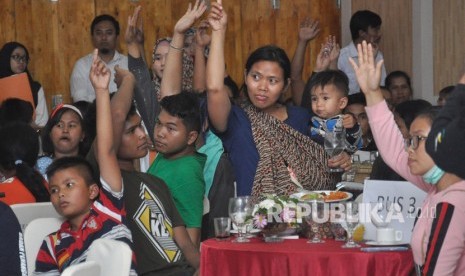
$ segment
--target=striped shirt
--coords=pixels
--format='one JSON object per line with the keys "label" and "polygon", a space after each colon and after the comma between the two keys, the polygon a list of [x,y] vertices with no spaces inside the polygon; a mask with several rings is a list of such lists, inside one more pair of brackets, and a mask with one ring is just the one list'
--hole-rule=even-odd
{"label": "striped shirt", "polygon": [[[94,201],[90,212],[83,222],[78,231],[72,231],[70,223],[66,221],[62,224],[59,230],[47,236],[44,240],[39,251],[36,262],[35,275],[60,275],[65,269],[71,265],[83,262],[86,260],[89,247],[95,239],[104,238],[122,241],[132,247],[132,238],[131,233],[125,224],[126,214],[123,197],[123,190],[120,192],[112,192],[108,184],[101,178],[102,187],[98,198]],[[136,275],[135,270],[135,259],[133,254],[133,260],[131,268],[131,275]]]}

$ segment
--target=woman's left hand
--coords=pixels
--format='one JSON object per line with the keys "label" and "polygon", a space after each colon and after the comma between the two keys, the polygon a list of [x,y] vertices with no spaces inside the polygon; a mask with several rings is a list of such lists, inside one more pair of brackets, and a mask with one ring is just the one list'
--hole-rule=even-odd
{"label": "woman's left hand", "polygon": [[352,167],[352,160],[351,155],[344,151],[344,152],[338,155],[333,157],[328,160],[328,166],[331,167],[339,167],[341,168],[345,170],[343,171],[349,171]]}

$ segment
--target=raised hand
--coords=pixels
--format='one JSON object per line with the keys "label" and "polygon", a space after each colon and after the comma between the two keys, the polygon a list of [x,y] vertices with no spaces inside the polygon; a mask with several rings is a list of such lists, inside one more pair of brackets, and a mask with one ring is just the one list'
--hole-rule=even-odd
{"label": "raised hand", "polygon": [[209,28],[209,24],[207,20],[202,20],[197,29],[195,36],[196,46],[204,48],[209,45],[211,41],[211,37],[210,36],[207,32],[208,28]]}
{"label": "raised hand", "polygon": [[327,39],[327,47],[331,48],[330,49],[329,54],[330,63],[331,62],[337,61],[338,58],[340,53],[340,47],[336,40],[335,36],[333,36],[329,35]]}
{"label": "raised hand", "polygon": [[326,44],[321,44],[321,48],[319,53],[318,53],[315,66],[313,69],[314,72],[321,72],[327,70],[330,64],[330,58],[329,52],[330,54],[330,49],[327,48]]}
{"label": "raised hand", "polygon": [[133,74],[129,71],[125,69],[119,67],[119,65],[117,65],[113,68],[115,69],[114,80],[118,88],[120,87],[124,79],[130,77],[130,78],[134,78]]}
{"label": "raised hand", "polygon": [[312,18],[307,17],[301,22],[299,32],[299,40],[307,42],[311,40],[317,36],[320,31],[319,22],[320,21],[314,20],[310,19]]}
{"label": "raised hand", "polygon": [[191,3],[190,2],[186,12],[178,21],[175,26],[174,31],[178,33],[184,34],[184,32],[188,30],[193,25],[196,20],[200,18],[205,11],[207,7],[204,1],[198,0],[196,0],[196,1],[193,7]]}
{"label": "raised hand", "polygon": [[95,93],[97,93],[104,90],[107,91],[109,86],[110,76],[111,75],[110,71],[106,66],[104,62],[102,61],[98,55],[98,49],[94,49],[93,55],[93,59],[89,75],[93,88],[94,86]]}
{"label": "raised hand", "polygon": [[379,86],[381,77],[381,68],[384,61],[382,60],[375,64],[374,52],[372,46],[365,41],[363,41],[362,44],[357,44],[358,54],[358,64],[351,58],[349,56],[349,61],[354,69],[360,88],[367,97],[374,93],[381,93]]}
{"label": "raised hand", "polygon": [[209,13],[208,21],[213,31],[224,30],[226,29],[227,23],[227,15],[223,8],[222,4],[222,0],[217,0],[217,2],[212,2],[211,5],[210,15]]}
{"label": "raised hand", "polygon": [[135,43],[139,44],[143,44],[144,43],[144,39],[143,24],[142,17],[140,16],[141,6],[138,6],[135,10],[133,14],[133,15],[128,17],[128,25],[125,34],[125,40],[127,44]]}

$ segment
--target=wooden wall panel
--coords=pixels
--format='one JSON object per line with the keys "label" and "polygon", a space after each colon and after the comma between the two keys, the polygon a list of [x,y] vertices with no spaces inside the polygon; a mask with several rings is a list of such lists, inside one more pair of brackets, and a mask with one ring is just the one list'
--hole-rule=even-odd
{"label": "wooden wall panel", "polygon": [[[137,5],[142,5],[145,34],[145,55],[150,62],[153,44],[158,37],[171,36],[175,22],[186,12],[189,0],[140,0],[135,2],[126,0],[59,0],[55,3],[48,0],[0,0],[0,44],[13,40],[24,43],[30,52],[32,58],[29,68],[35,79],[42,83],[50,106],[52,95],[59,93],[64,95],[64,102],[70,102],[69,79],[76,60],[92,51],[90,31],[90,23],[95,16],[104,13],[111,14],[119,20],[121,29],[119,50],[125,54],[124,32],[127,24],[127,19]],[[226,40],[226,61],[230,75],[241,85],[243,78],[243,70],[246,59],[251,51],[264,44],[275,44],[284,48],[291,59],[297,43],[298,24],[308,15],[321,21],[323,30],[319,37],[309,45],[305,66],[304,75],[309,76],[320,44],[329,33],[339,36],[340,15],[334,0],[304,0],[282,1],[280,10],[273,10],[269,0],[252,1],[248,0],[225,1],[224,5],[229,17],[228,32]]]}
{"label": "wooden wall panel", "polygon": [[6,42],[14,40],[16,31],[15,27],[15,0],[1,0],[0,19],[0,43],[4,44]]}
{"label": "wooden wall panel", "polygon": [[[396,70],[401,70],[406,72],[412,77],[414,77],[412,70],[412,5],[411,1],[401,0],[377,1],[367,0],[352,0],[352,14],[358,10],[368,9],[379,14],[383,21],[381,29],[383,36],[381,40],[380,47],[385,59],[385,65],[388,72]],[[350,30],[345,30],[350,33]]]}
{"label": "wooden wall panel", "polygon": [[[341,29],[340,12],[339,8],[335,5],[336,1],[332,0],[311,0],[307,9],[310,10],[311,17],[319,20],[321,30],[319,36],[312,42],[310,46],[311,50],[311,65],[307,64],[306,71],[303,73],[308,76],[311,72],[310,68],[311,69],[321,48],[321,44],[325,42],[327,37],[330,35],[334,35],[337,39],[338,43],[341,44]],[[299,17],[299,23],[305,17],[301,15]],[[344,46],[340,45],[341,48]]]}
{"label": "wooden wall panel", "polygon": [[281,7],[277,10],[272,10],[271,1],[242,1],[242,36],[243,49],[242,53],[243,69],[246,60],[251,51],[265,44],[275,44],[284,49],[287,53],[291,60],[297,45],[299,27],[300,23],[307,16],[320,21],[321,33],[308,46],[303,76],[305,80],[311,73],[316,57],[325,38],[330,34],[335,35],[340,42],[340,12],[333,0],[296,0],[292,1],[281,1]]}
{"label": "wooden wall panel", "polygon": [[244,34],[243,29],[242,14],[241,9],[241,5],[240,1],[228,1],[225,5],[225,9],[228,15],[228,26],[225,44],[225,52],[228,53],[225,57],[225,61],[227,69],[228,74],[237,82],[240,87],[243,77],[243,71],[244,63],[242,55],[244,50],[243,49],[243,45],[242,34]]}
{"label": "wooden wall panel", "polygon": [[456,84],[458,80],[465,70],[464,62],[465,58],[465,53],[464,49],[465,41],[465,30],[463,20],[465,17],[465,2],[453,0],[437,0],[433,2],[433,38],[434,86],[435,95],[438,95],[439,90],[446,86]]}

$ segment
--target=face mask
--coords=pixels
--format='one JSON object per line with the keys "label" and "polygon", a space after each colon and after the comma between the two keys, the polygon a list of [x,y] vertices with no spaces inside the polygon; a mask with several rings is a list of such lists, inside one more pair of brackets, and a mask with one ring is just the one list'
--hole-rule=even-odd
{"label": "face mask", "polygon": [[437,166],[435,164],[429,171],[422,176],[423,180],[428,183],[434,185],[436,185],[442,177],[443,176],[445,172]]}

